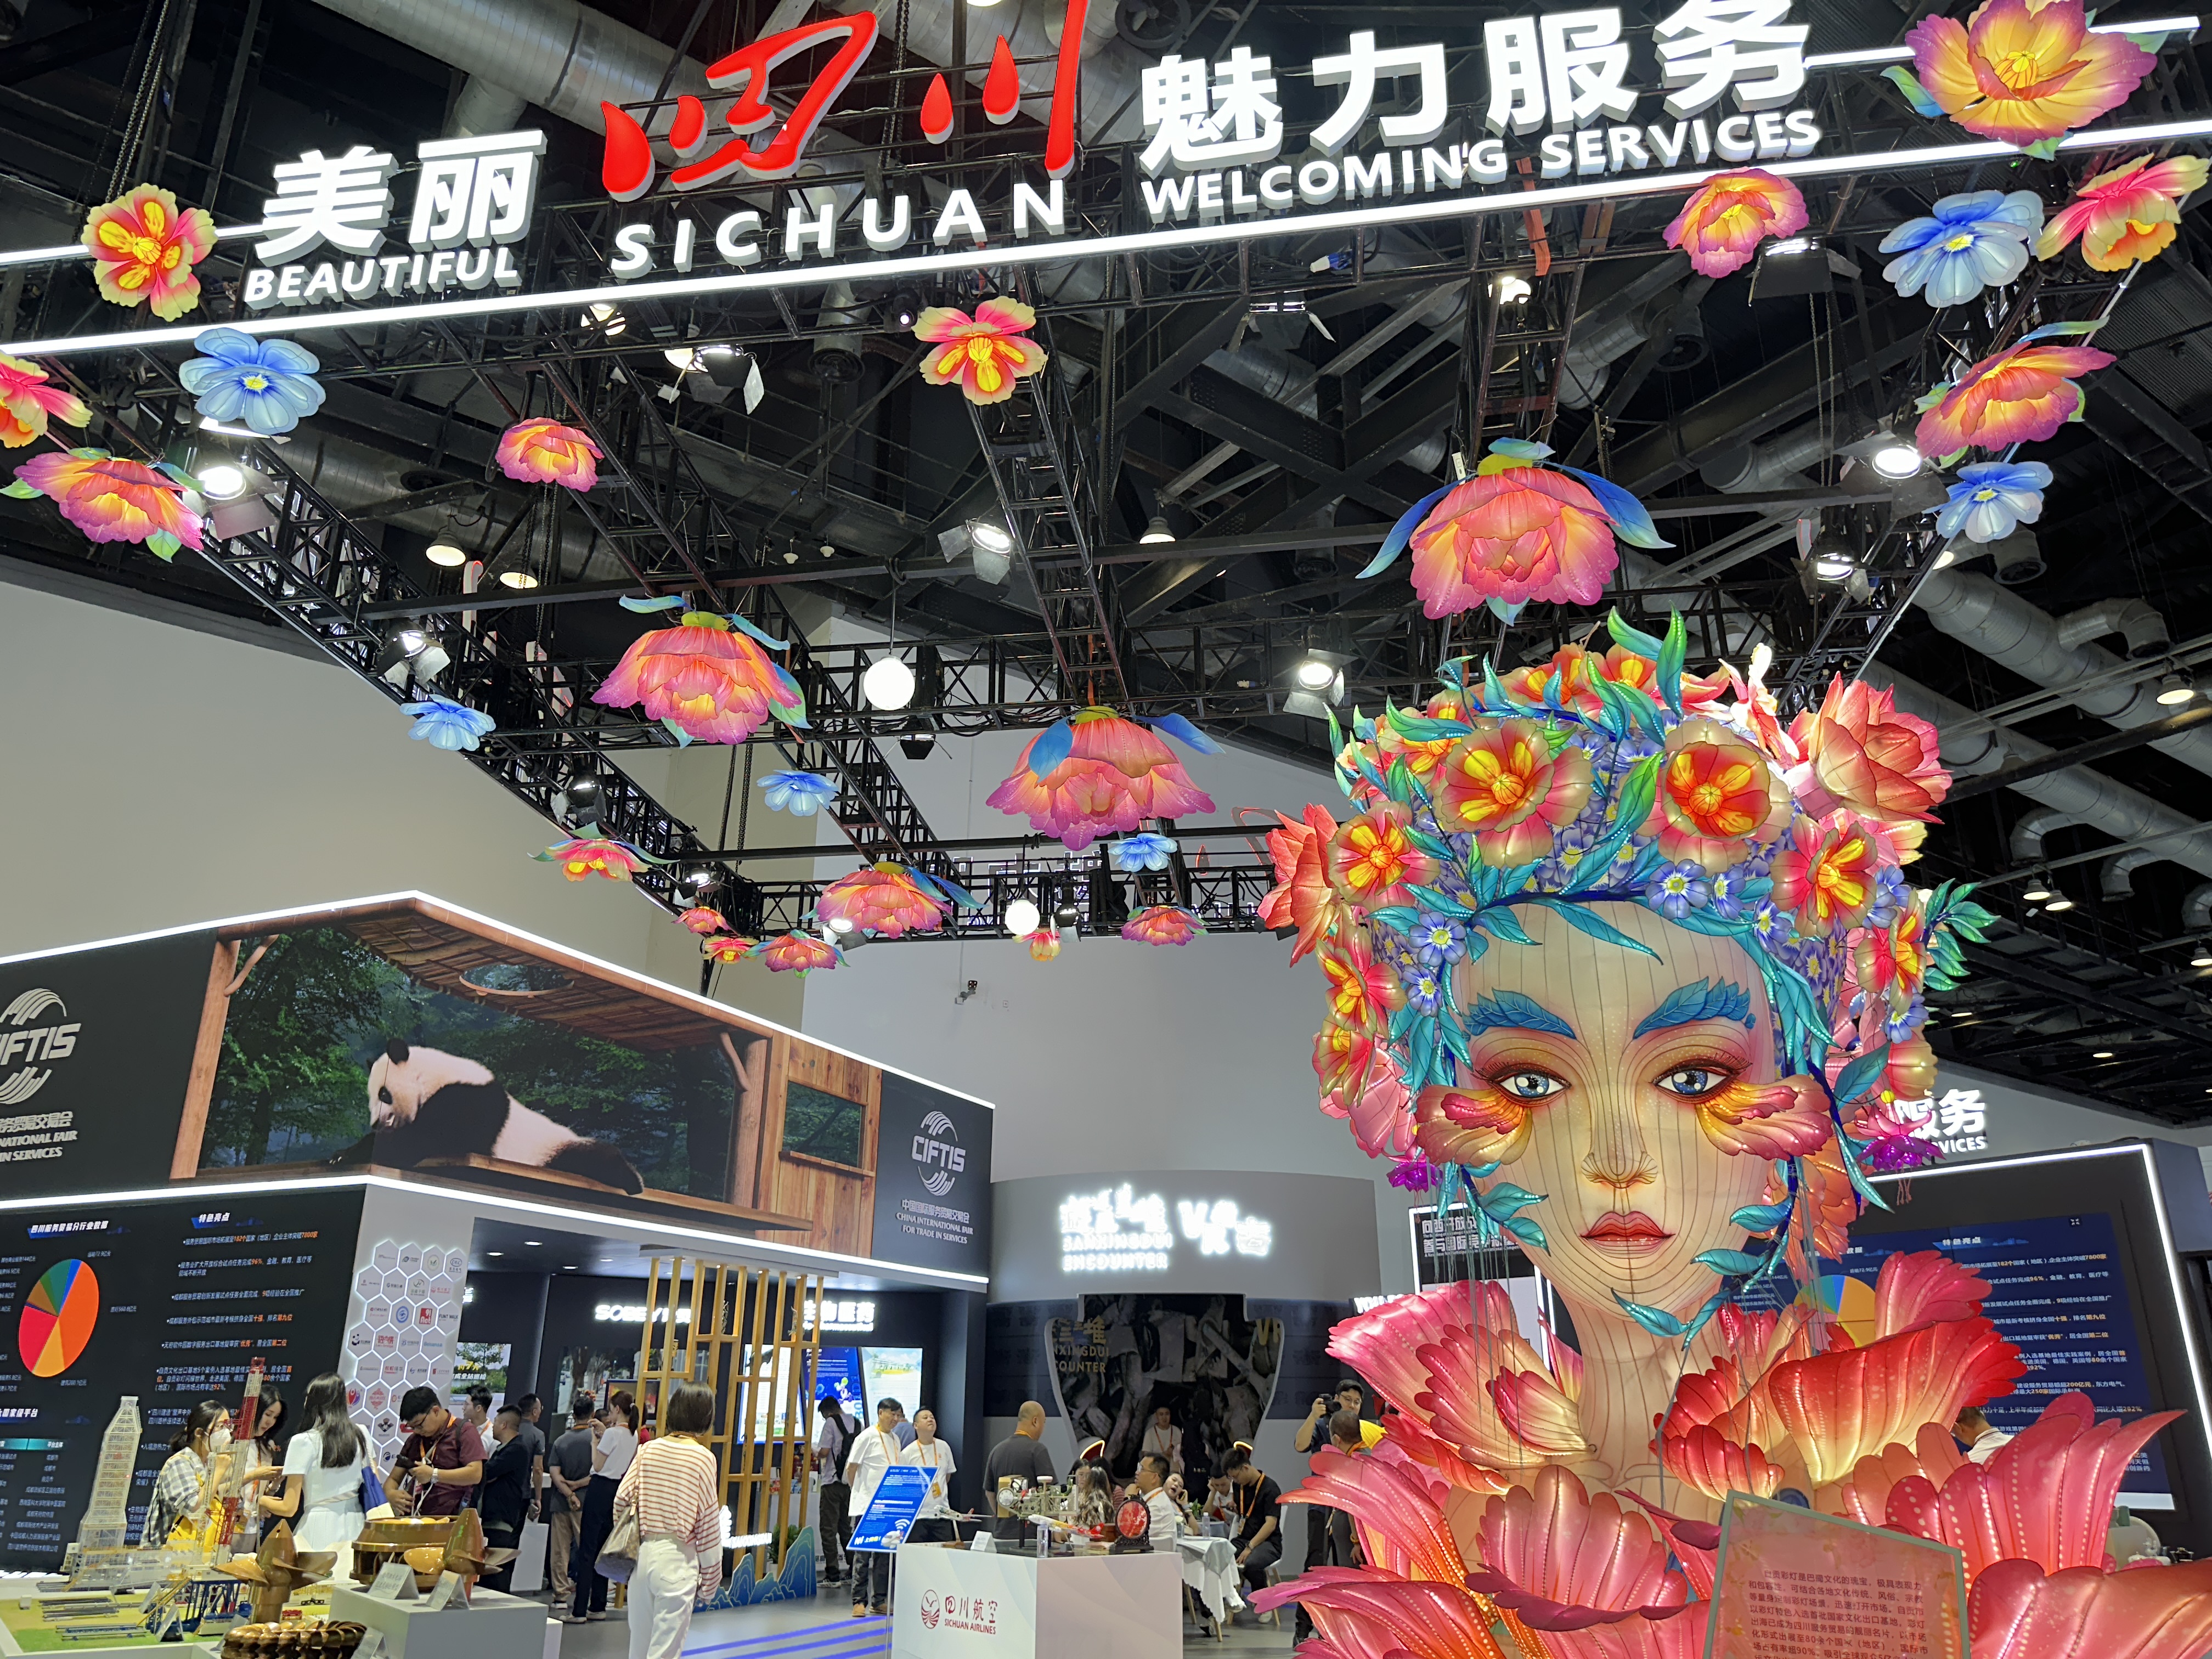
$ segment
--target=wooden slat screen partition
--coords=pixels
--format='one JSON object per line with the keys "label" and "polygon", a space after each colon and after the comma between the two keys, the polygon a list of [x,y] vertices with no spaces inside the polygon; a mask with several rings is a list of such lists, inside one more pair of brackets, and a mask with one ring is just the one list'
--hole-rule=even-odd
{"label": "wooden slat screen partition", "polygon": [[679,1381],[696,1381],[714,1389],[718,1401],[715,1429],[706,1439],[717,1454],[722,1492],[736,1536],[766,1534],[774,1542],[751,1549],[755,1582],[781,1571],[787,1552],[787,1528],[803,1523],[810,1487],[812,1404],[819,1346],[822,1275],[677,1257],[654,1257],[648,1277],[639,1373],[639,1405],[659,1416],[659,1403]]}

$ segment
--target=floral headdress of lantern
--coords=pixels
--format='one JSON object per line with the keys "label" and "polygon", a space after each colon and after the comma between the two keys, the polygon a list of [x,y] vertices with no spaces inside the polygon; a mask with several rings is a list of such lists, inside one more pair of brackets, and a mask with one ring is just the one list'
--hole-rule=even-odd
{"label": "floral headdress of lantern", "polygon": [[[1690,932],[1735,939],[1753,962],[1767,992],[1782,1080],[1702,1123],[1720,1143],[1778,1160],[1769,1202],[1740,1210],[1734,1219],[1763,1247],[1705,1253],[1722,1287],[1692,1321],[1621,1299],[1628,1313],[1662,1336],[1692,1336],[1719,1309],[1788,1265],[1802,1283],[1863,1203],[1880,1204],[1864,1171],[1906,1166],[1933,1152],[1894,1108],[1932,1079],[1923,989],[1947,988],[1963,974],[1962,943],[1979,939],[1991,917],[1955,884],[1916,891],[1902,876],[1948,787],[1933,729],[1865,684],[1834,681],[1819,710],[1784,726],[1756,653],[1747,674],[1687,675],[1680,617],[1657,639],[1613,616],[1610,652],[1570,646],[1546,663],[1469,680],[1468,659],[1445,665],[1446,689],[1419,713],[1390,707],[1337,737],[1336,776],[1358,813],[1341,827],[1318,806],[1270,835],[1279,884],[1263,903],[1263,920],[1300,933],[1296,955],[1316,950],[1328,978],[1330,1012],[1314,1051],[1325,1112],[1348,1118],[1364,1148],[1433,1167],[1440,1208],[1467,1192],[1492,1237],[1499,1227],[1542,1249],[1541,1228],[1520,1212],[1538,1200],[1508,1182],[1474,1190],[1510,1157],[1518,1125],[1455,1089],[1491,997],[1462,1006],[1450,970],[1459,960],[1534,945],[1522,921],[1534,909],[1621,950],[1652,954],[1606,918],[1615,906],[1642,905]],[[1699,984],[1675,994],[1743,1001],[1734,988]],[[1705,1011],[1749,1019],[1749,1006]]]}

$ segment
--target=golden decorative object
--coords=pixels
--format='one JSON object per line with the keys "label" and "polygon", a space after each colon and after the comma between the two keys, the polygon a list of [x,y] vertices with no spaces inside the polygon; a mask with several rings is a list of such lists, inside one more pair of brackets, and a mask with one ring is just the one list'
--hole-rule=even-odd
{"label": "golden decorative object", "polygon": [[364,1588],[372,1584],[381,1568],[392,1561],[407,1560],[410,1552],[427,1548],[439,1552],[439,1559],[426,1568],[409,1559],[407,1564],[415,1570],[418,1589],[427,1589],[434,1584],[442,1568],[442,1553],[456,1529],[455,1516],[393,1517],[368,1522],[352,1547],[352,1569],[354,1579]]}
{"label": "golden decorative object", "polygon": [[336,1562],[336,1552],[297,1552],[289,1522],[280,1519],[264,1537],[254,1558],[237,1557],[221,1564],[218,1570],[255,1585],[252,1601],[256,1622],[276,1623],[289,1596],[301,1587],[324,1579]]}

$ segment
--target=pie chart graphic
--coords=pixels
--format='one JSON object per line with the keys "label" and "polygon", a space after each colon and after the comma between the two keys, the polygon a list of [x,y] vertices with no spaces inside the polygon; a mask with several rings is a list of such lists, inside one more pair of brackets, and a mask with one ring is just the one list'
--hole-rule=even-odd
{"label": "pie chart graphic", "polygon": [[31,1373],[42,1378],[58,1375],[76,1361],[94,1332],[99,1310],[100,1288],[94,1271],[82,1261],[69,1259],[47,1269],[33,1286],[18,1320],[18,1350]]}

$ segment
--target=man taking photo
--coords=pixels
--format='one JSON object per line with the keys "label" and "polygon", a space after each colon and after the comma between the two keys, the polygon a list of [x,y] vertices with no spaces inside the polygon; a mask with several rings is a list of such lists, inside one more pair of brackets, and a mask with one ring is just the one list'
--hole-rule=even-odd
{"label": "man taking photo", "polygon": [[394,1489],[387,1489],[395,1511],[428,1516],[454,1516],[465,1505],[471,1489],[482,1483],[487,1455],[481,1437],[472,1425],[457,1419],[441,1403],[434,1389],[421,1386],[409,1389],[400,1402],[400,1417],[410,1431],[394,1464]]}

